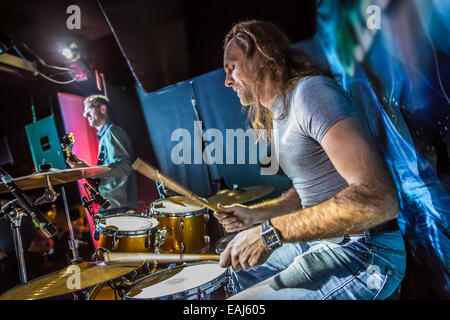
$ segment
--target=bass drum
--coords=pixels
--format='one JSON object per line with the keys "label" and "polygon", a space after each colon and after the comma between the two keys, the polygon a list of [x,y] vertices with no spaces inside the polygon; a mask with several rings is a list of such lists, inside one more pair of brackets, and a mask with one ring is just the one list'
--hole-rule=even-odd
{"label": "bass drum", "polygon": [[220,267],[217,262],[209,261],[204,262],[191,263],[178,266],[158,272],[152,275],[146,276],[135,282],[126,293],[123,298],[126,300],[223,300],[227,298],[231,295],[231,282],[228,269]]}
{"label": "bass drum", "polygon": [[[106,282],[100,283],[90,288],[89,292],[89,300],[123,300],[124,295],[138,279],[142,278],[145,276],[149,276],[158,272],[166,269],[161,268],[157,268],[150,270],[150,266],[146,264],[137,269],[135,273],[131,272],[130,274],[126,275],[127,279],[123,277],[115,280]],[[114,289],[114,284],[115,286],[116,289]]]}

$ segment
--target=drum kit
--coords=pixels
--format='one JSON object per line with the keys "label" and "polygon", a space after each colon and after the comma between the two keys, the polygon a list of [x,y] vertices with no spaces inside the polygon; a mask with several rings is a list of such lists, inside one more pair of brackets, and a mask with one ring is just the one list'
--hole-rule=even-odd
{"label": "drum kit", "polygon": [[[60,270],[29,281],[22,277],[22,284],[0,295],[0,300],[27,300],[44,299],[72,293],[75,299],[104,300],[124,299],[135,300],[188,300],[195,299],[206,300],[225,299],[231,295],[232,283],[228,270],[219,266],[218,262],[221,249],[235,234],[228,234],[218,242],[213,253],[207,229],[210,210],[218,211],[216,204],[247,203],[261,198],[272,192],[273,188],[269,186],[259,186],[230,190],[226,189],[207,199],[201,198],[162,174],[138,158],[133,166],[135,170],[179,194],[176,196],[159,199],[151,203],[147,211],[143,213],[130,211],[108,215],[103,212],[93,216],[95,228],[94,237],[99,243],[90,261],[81,261],[76,252],[76,240],[72,238],[69,242],[74,256],[72,264]],[[91,167],[77,169],[57,170],[53,169],[12,180],[23,190],[42,188],[53,191],[52,186],[72,182],[80,179],[92,177],[108,171],[108,167]],[[10,191],[4,183],[0,183],[0,194]],[[67,207],[67,201],[63,193],[68,221],[70,225]],[[17,251],[18,259],[22,253]],[[24,274],[24,265],[20,271]]]}

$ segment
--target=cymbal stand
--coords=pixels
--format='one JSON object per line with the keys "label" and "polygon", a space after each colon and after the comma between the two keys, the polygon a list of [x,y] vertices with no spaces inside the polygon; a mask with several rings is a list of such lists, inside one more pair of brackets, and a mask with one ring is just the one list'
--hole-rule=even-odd
{"label": "cymbal stand", "polygon": [[1,208],[1,212],[7,216],[10,219],[12,232],[13,232],[13,237],[15,248],[18,264],[20,280],[23,284],[27,283],[27,279],[26,266],[24,257],[24,253],[21,234],[20,229],[23,215],[25,211],[17,206],[15,199],[10,201]]}
{"label": "cymbal stand", "polygon": [[82,242],[81,241],[74,238],[73,230],[69,212],[67,202],[67,200],[64,187],[61,187],[61,191],[63,199],[65,210],[68,226],[69,232],[70,234],[69,247],[72,252],[72,258],[71,263],[74,264],[80,263],[82,262],[78,251],[78,244]]}
{"label": "cymbal stand", "polygon": [[33,204],[36,205],[41,205],[47,203],[52,203],[56,201],[59,194],[55,192],[51,184],[49,175],[45,176],[47,177],[46,185],[44,194],[36,200]]}
{"label": "cymbal stand", "polygon": [[[67,201],[66,195],[64,187],[61,187],[61,192],[64,204],[67,222],[70,235],[69,247],[72,252],[72,257],[71,264],[77,264],[82,262],[82,261],[79,255],[78,248],[78,244],[83,242],[74,238],[74,235],[70,216]],[[74,300],[88,300],[89,298],[88,290],[85,289],[73,292]]]}

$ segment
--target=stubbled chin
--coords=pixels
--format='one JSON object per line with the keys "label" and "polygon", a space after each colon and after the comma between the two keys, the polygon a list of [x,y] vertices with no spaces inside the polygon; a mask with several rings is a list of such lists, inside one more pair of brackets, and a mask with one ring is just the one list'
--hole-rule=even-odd
{"label": "stubbled chin", "polygon": [[240,102],[242,106],[249,106],[250,104],[250,103],[242,98],[240,98]]}

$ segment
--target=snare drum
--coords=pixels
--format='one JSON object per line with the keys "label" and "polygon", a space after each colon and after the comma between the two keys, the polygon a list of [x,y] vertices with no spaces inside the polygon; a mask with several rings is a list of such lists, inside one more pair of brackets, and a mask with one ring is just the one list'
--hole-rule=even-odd
{"label": "snare drum", "polygon": [[[178,203],[185,197],[179,196],[175,196],[168,198],[162,199],[155,201],[151,204],[151,215],[157,219],[159,223],[159,228],[163,235],[162,240],[159,244],[158,250],[162,253],[205,253],[209,248],[209,236],[207,236],[207,229],[206,224],[209,218],[208,209],[198,205],[187,203],[183,206]],[[170,202],[171,198],[174,202]]]}
{"label": "snare drum", "polygon": [[95,238],[99,241],[97,245],[110,251],[127,252],[154,252],[155,242],[155,236],[158,232],[158,221],[154,218],[129,214],[119,214],[115,215],[111,215],[100,219],[96,224]]}
{"label": "snare drum", "polygon": [[123,297],[124,300],[223,300],[227,298],[231,295],[230,278],[228,269],[220,267],[217,262],[208,261],[206,262],[199,262],[182,265],[161,271],[152,275],[144,277],[134,283]]}

